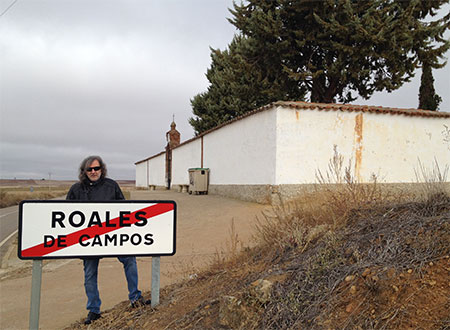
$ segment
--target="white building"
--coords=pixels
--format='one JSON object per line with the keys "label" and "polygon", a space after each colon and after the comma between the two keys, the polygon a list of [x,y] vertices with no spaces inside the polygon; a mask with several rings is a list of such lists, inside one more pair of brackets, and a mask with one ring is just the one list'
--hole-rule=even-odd
{"label": "white building", "polygon": [[[188,168],[210,168],[209,192],[246,200],[270,203],[275,192],[290,197],[299,193],[308,185],[317,183],[316,175],[319,170],[324,174],[335,149],[347,160],[351,160],[355,177],[361,182],[370,182],[374,173],[382,183],[417,183],[416,172],[420,163],[429,167],[437,162],[442,169],[450,165],[450,113],[411,109],[402,109],[367,106],[297,102],[276,102],[250,112],[180,144],[172,150],[171,186],[189,185]],[[141,187],[166,186],[165,151],[136,162],[136,186]]]}

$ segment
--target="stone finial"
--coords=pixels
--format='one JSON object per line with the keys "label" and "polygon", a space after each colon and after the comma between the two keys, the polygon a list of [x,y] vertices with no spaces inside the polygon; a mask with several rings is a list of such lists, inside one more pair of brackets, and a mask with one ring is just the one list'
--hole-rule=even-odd
{"label": "stone finial", "polygon": [[168,143],[168,147],[171,149],[179,145],[180,143],[180,139],[181,135],[180,134],[176,129],[176,124],[173,120],[170,126],[171,128],[166,134],[166,139]]}

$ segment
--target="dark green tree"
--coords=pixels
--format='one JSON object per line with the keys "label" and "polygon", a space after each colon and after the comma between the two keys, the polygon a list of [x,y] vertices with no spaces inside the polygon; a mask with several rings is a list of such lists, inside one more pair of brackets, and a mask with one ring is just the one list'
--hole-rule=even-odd
{"label": "dark green tree", "polygon": [[419,109],[430,110],[438,110],[439,105],[442,100],[440,96],[436,94],[434,86],[434,79],[432,74],[432,70],[431,66],[427,64],[423,64],[422,68],[421,83],[419,91]]}
{"label": "dark green tree", "polygon": [[209,129],[254,109],[274,101],[294,99],[301,100],[304,96],[304,91],[298,82],[291,79],[283,69],[281,60],[274,49],[270,51],[265,49],[252,38],[236,35],[225,51],[211,49],[211,66],[207,71],[206,76],[210,84],[206,92],[196,95],[191,101],[194,116],[189,121],[197,134]]}
{"label": "dark green tree", "polygon": [[[436,94],[434,87],[434,81],[432,69],[438,69],[444,67],[446,63],[443,56],[445,52],[449,49],[449,41],[443,38],[444,32],[448,29],[450,24],[449,19],[450,13],[440,20],[436,20],[427,22],[420,21],[428,16],[435,16],[437,11],[443,3],[448,3],[448,0],[422,0],[417,7],[415,14],[416,24],[415,31],[420,36],[415,39],[414,52],[416,53],[422,68],[421,83],[419,90],[419,104],[417,108],[429,110],[438,110],[440,104],[442,100],[440,96]],[[428,35],[428,38],[423,38],[422,35]]]}
{"label": "dark green tree", "polygon": [[[425,62],[435,68],[443,66],[442,57],[450,46],[450,42],[442,36],[449,27],[450,14],[440,19],[426,21],[448,0],[373,0],[369,1],[351,0],[250,0],[233,6],[231,22],[240,32],[226,52],[212,51],[213,62],[207,76],[211,84],[207,92],[196,96],[192,101],[194,116],[190,121],[197,133],[203,130],[202,122],[209,128],[220,123],[222,118],[230,119],[241,113],[275,100],[299,100],[306,92],[312,102],[352,102],[358,95],[367,99],[376,91],[393,91],[409,81],[418,67]],[[238,102],[234,106],[220,106],[220,111],[212,105],[220,103],[219,99],[227,96]],[[234,63],[228,75],[224,74],[226,62]],[[220,54],[227,58],[220,63],[213,61]],[[253,86],[241,86],[242,81],[253,82]],[[246,90],[236,100],[235,95],[241,90]],[[246,102],[250,99],[257,99],[263,103]],[[226,101],[228,105],[234,102]]]}
{"label": "dark green tree", "polygon": [[[311,102],[335,102],[336,98],[341,102],[350,102],[356,99],[354,93],[367,99],[376,91],[393,91],[410,80],[419,64],[418,53],[426,50],[428,57],[432,57],[434,62],[449,49],[449,41],[443,39],[443,34],[449,26],[449,15],[442,19],[426,23],[421,20],[434,13],[447,1],[439,0],[375,0],[369,1],[347,0],[326,0],[322,1],[306,0],[289,1],[285,0],[251,0],[243,4],[234,6],[232,23],[245,35],[261,41],[273,39],[277,49],[281,51],[284,68],[295,81],[303,82],[309,92]],[[271,20],[278,29],[270,29],[264,23]]]}

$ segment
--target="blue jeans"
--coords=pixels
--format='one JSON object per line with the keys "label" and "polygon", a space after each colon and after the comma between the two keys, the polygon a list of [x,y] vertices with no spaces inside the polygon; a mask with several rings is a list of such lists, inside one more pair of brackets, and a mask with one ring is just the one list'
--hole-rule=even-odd
{"label": "blue jeans", "polygon": [[[100,310],[101,302],[97,284],[98,272],[99,258],[91,258],[87,259],[83,259],[84,271],[84,275],[85,283],[84,281],[85,290],[88,300],[86,308],[90,311],[99,314]],[[138,271],[135,257],[118,257],[118,259],[123,265],[128,287],[128,297],[131,302],[138,300],[141,296],[141,291],[138,290]]]}

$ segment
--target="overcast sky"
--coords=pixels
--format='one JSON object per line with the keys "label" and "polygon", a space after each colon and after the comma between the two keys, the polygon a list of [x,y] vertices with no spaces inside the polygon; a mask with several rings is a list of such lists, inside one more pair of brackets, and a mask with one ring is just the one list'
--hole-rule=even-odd
{"label": "overcast sky", "polygon": [[[135,179],[135,162],[162,151],[166,143],[165,134],[169,129],[173,113],[183,142],[194,136],[193,130],[187,122],[192,113],[190,99],[207,88],[206,70],[210,65],[210,47],[224,49],[232,38],[236,29],[225,19],[231,16],[227,9],[233,5],[231,0],[0,0],[0,48],[0,178],[49,178],[49,172],[52,179],[76,179],[78,165],[85,156],[93,154],[101,155],[108,165],[110,177],[117,179]],[[408,108],[418,107],[419,71],[414,80],[392,94],[378,93],[367,101],[359,100],[353,103]],[[443,69],[434,72],[436,92],[443,98],[441,110],[450,111],[450,70],[448,65]]]}

